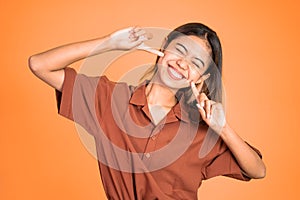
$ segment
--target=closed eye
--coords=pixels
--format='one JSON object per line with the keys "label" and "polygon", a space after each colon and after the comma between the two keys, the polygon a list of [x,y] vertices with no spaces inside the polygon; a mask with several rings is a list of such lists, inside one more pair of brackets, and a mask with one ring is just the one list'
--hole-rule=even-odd
{"label": "closed eye", "polygon": [[203,67],[200,67],[197,63],[193,62],[191,63],[196,66],[196,67],[200,69],[201,68]]}
{"label": "closed eye", "polygon": [[200,65],[195,62],[192,63],[194,64],[199,68],[205,67],[204,66],[204,62],[199,58],[195,58],[193,59],[198,60],[196,61],[201,63],[201,65]]}
{"label": "closed eye", "polygon": [[188,52],[187,48],[182,44],[178,43],[176,43],[176,50],[180,52],[181,54],[186,55]]}
{"label": "closed eye", "polygon": [[181,49],[176,47],[176,50],[182,55],[184,55],[184,53]]}

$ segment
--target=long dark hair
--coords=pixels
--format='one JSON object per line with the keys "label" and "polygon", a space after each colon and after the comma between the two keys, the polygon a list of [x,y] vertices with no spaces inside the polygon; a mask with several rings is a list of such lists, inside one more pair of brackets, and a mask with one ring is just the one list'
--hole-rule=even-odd
{"label": "long dark hair", "polygon": [[[188,23],[178,27],[169,33],[163,46],[162,51],[167,48],[171,41],[179,37],[184,35],[189,36],[196,36],[202,39],[206,40],[211,50],[211,61],[208,68],[204,74],[210,73],[210,77],[206,80],[204,84],[201,92],[204,92],[211,100],[222,103],[222,49],[221,44],[219,38],[216,33],[216,32],[207,26],[201,23]],[[192,107],[195,107],[196,101],[195,103],[195,98],[193,98],[192,92],[190,88],[183,88],[178,91],[176,95],[180,95],[184,94],[188,100],[188,104]],[[157,67],[154,67],[145,73],[156,73]],[[159,58],[158,56],[156,63],[158,62]]]}

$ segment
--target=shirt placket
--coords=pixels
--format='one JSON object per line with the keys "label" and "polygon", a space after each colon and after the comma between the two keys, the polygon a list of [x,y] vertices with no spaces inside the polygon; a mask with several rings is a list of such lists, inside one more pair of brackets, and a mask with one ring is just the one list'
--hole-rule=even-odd
{"label": "shirt placket", "polygon": [[152,151],[153,153],[156,149],[156,146],[158,138],[159,133],[161,128],[162,128],[163,125],[157,125],[159,126],[155,126],[152,130],[150,135],[147,139],[147,141],[143,156],[144,161],[146,159],[150,160],[152,156]]}

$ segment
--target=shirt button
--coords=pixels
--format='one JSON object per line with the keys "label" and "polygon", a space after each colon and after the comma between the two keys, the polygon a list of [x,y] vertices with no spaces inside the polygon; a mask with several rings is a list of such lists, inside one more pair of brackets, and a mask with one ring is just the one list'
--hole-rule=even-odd
{"label": "shirt button", "polygon": [[154,140],[156,139],[156,136],[151,136],[151,139]]}
{"label": "shirt button", "polygon": [[146,158],[150,158],[150,153],[147,153],[145,154]]}

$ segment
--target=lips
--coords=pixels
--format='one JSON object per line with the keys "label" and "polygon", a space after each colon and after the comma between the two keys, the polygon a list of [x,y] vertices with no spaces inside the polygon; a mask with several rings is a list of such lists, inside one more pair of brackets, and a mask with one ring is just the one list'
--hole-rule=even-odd
{"label": "lips", "polygon": [[177,71],[171,66],[168,66],[167,70],[169,75],[172,76],[170,77],[176,80],[181,80],[183,77],[183,75]]}

